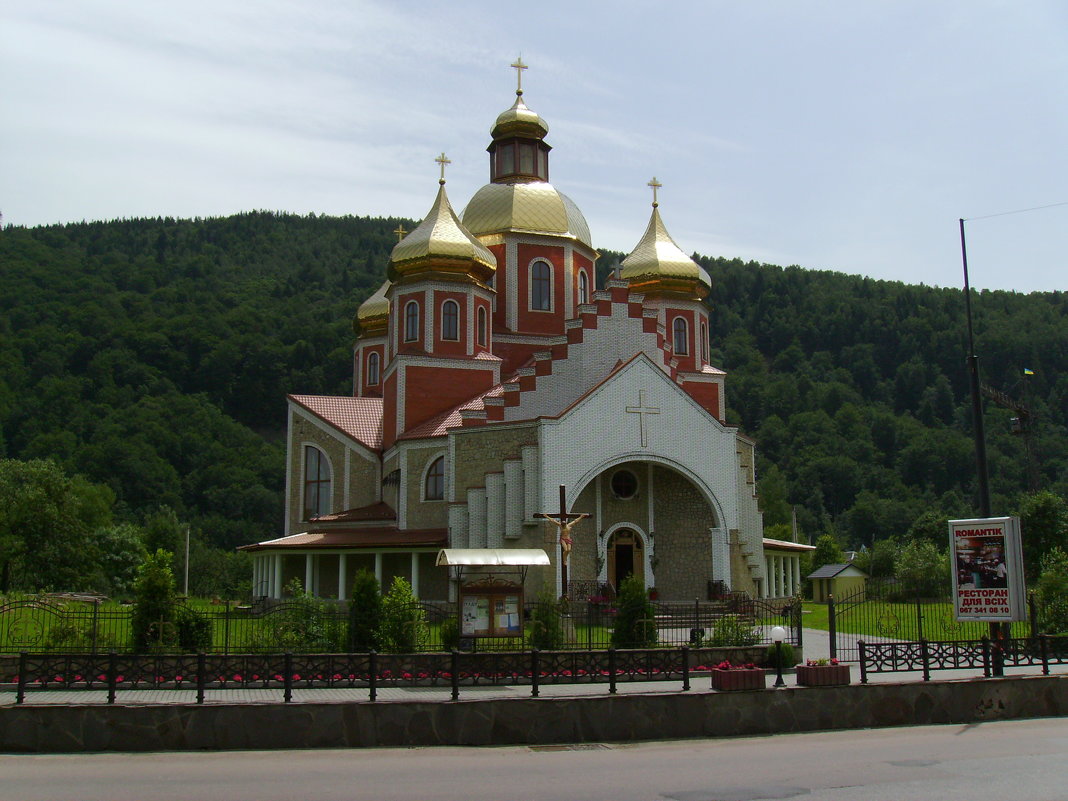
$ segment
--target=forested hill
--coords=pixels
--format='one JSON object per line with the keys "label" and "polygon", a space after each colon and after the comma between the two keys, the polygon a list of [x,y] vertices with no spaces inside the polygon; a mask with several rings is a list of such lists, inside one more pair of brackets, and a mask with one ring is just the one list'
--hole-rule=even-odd
{"label": "forested hill", "polygon": [[[352,319],[360,302],[381,284],[397,224],[408,220],[301,216],[260,212],[203,220],[148,219],[3,229],[0,239],[0,455],[16,459],[51,458],[67,471],[110,486],[119,499],[119,515],[135,521],[164,504],[215,545],[228,548],[278,533],[282,519],[284,394],[351,392]],[[786,524],[793,503],[806,536],[834,530],[847,545],[907,531],[921,513],[971,515],[974,468],[969,430],[962,293],[830,273],[700,257],[715,283],[711,297],[713,361],[728,370],[728,415],[759,443],[762,499],[768,525]],[[1068,294],[982,292],[974,301],[977,340],[985,382],[1023,399],[1037,412],[1029,463],[1025,438],[1009,434],[1010,412],[988,405],[987,426],[995,511],[1012,512],[1030,481],[1064,495],[1068,492]],[[602,273],[617,254],[605,256]]]}

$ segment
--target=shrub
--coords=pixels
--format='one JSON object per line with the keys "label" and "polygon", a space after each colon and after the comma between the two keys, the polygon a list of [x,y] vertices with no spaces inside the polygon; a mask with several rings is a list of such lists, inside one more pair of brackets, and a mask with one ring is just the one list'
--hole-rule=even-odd
{"label": "shrub", "polygon": [[452,650],[458,648],[460,641],[460,632],[458,619],[454,616],[450,616],[442,619],[439,630],[439,634],[442,650]]}
{"label": "shrub", "polygon": [[622,582],[617,600],[617,617],[611,639],[612,644],[617,647],[632,648],[648,647],[657,643],[657,631],[654,608],[647,596],[642,579],[635,575],[631,575]]}
{"label": "shrub", "polygon": [[[793,645],[785,642],[781,644],[781,668],[786,669],[794,667],[797,663],[795,657]],[[771,667],[776,668],[780,667],[778,657],[779,651],[775,644],[771,644],[768,648],[767,653],[766,664]]]}
{"label": "shrub", "polygon": [[294,578],[283,590],[291,599],[277,611],[269,613],[268,647],[279,650],[305,653],[328,652],[341,652],[346,642],[344,621],[340,619],[332,605],[305,592],[299,579]]}
{"label": "shrub", "polygon": [[723,615],[714,625],[711,633],[704,644],[713,647],[746,647],[755,645],[759,640],[759,636],[754,627],[737,615]]}
{"label": "shrub", "polygon": [[177,642],[177,633],[174,623],[176,598],[174,577],[170,566],[172,558],[170,553],[161,549],[148,556],[138,570],[137,578],[134,584],[135,605],[131,620],[133,645],[136,652],[143,652],[149,649],[165,650]]}
{"label": "shrub", "polygon": [[528,639],[529,645],[540,650],[557,650],[563,647],[564,641],[564,634],[561,620],[562,608],[558,600],[554,598],[550,591],[546,590],[540,594],[532,612],[529,625]]}
{"label": "shrub", "polygon": [[1039,628],[1042,633],[1053,634],[1068,633],[1068,554],[1058,547],[1054,546],[1041,559],[1041,570],[1036,589],[1036,593],[1039,604]]}
{"label": "shrub", "polygon": [[356,575],[353,583],[349,607],[349,629],[348,646],[350,652],[367,652],[381,648],[380,639],[383,618],[383,603],[379,583],[374,574],[367,570],[361,570]]}
{"label": "shrub", "polygon": [[205,614],[187,606],[178,606],[175,611],[174,621],[176,628],[177,644],[181,651],[191,653],[209,651],[213,643],[213,627],[211,618]]}
{"label": "shrub", "polygon": [[395,653],[408,653],[417,651],[427,638],[427,628],[424,611],[415,597],[410,584],[400,576],[394,577],[389,591],[383,599],[383,616],[381,632],[381,643],[383,650]]}

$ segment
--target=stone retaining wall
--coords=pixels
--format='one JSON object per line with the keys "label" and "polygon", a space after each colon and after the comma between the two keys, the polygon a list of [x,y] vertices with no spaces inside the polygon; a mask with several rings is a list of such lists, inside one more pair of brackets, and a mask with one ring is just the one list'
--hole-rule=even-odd
{"label": "stone retaining wall", "polygon": [[920,724],[965,724],[988,720],[1059,716],[1068,711],[1068,675],[937,682],[863,685],[718,693],[696,690],[687,693],[424,702],[253,704],[106,706],[11,706],[0,708],[0,752],[128,751],[578,743],[714,737]]}

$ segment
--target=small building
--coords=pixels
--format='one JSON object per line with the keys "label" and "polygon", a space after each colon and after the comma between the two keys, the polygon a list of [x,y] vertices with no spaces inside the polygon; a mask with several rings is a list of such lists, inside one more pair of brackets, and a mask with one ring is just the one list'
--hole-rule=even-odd
{"label": "small building", "polygon": [[829,595],[833,595],[835,599],[849,598],[853,600],[864,600],[864,594],[866,587],[867,574],[852,563],[825,565],[812,572],[807,578],[812,581],[812,600],[816,602],[826,602]]}
{"label": "small building", "polygon": [[788,541],[767,538],[763,538],[763,546],[765,565],[766,582],[761,585],[763,598],[787,598],[795,596],[801,590],[801,559],[805,554],[816,550],[814,546]]}

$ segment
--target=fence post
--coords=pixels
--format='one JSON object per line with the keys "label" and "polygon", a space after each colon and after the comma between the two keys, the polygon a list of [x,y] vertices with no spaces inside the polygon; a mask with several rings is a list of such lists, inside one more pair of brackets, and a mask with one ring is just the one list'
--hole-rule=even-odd
{"label": "fence post", "polygon": [[690,650],[688,645],[682,645],[682,655],[681,653],[682,665],[683,691],[687,691],[690,690],[689,659],[689,654]]}
{"label": "fence post", "polygon": [[455,701],[459,700],[459,651],[454,648],[451,652],[451,700]]}
{"label": "fence post", "polygon": [[699,599],[695,597],[694,602],[694,623],[692,629],[694,630],[698,630],[701,628],[700,623],[700,616]]}
{"label": "fence post", "polygon": [[98,599],[94,599],[94,604],[91,631],[91,652],[94,657],[97,653],[98,635],[98,620],[100,600]]}
{"label": "fence post", "polygon": [[930,680],[930,674],[928,654],[927,644],[926,640],[921,639],[919,642],[920,646],[920,652],[923,675],[923,679],[925,682]]}
{"label": "fence post", "polygon": [[539,687],[540,670],[539,657],[539,652],[537,648],[531,648],[531,678],[532,688],[531,693],[532,697],[538,697],[540,692]]}
{"label": "fence post", "polygon": [[1047,636],[1041,633],[1038,637],[1040,647],[1040,651],[1043,675],[1049,675],[1048,644]]}
{"label": "fence post", "polygon": [[924,641],[922,604],[918,597],[916,601],[917,636],[917,640]]}
{"label": "fence post", "polygon": [[230,622],[231,602],[227,599],[225,607],[225,615],[224,654],[229,655],[230,630]]}
{"label": "fence post", "polygon": [[837,658],[836,629],[836,616],[834,599],[833,595],[828,594],[827,598],[828,614],[829,652],[830,658]]}
{"label": "fence post", "polygon": [[858,647],[860,666],[861,683],[864,684],[868,683],[866,662],[867,658],[866,647],[866,643],[862,640],[858,640]]}
{"label": "fence post", "polygon": [[292,653],[287,651],[284,655],[284,674],[283,678],[284,684],[284,703],[290,703],[292,699]]}
{"label": "fence post", "polygon": [[609,694],[615,694],[617,690],[616,685],[616,650],[614,646],[610,646],[608,650],[608,658],[610,683]]}
{"label": "fence post", "polygon": [[986,635],[981,638],[982,647],[983,665],[984,677],[988,679],[991,675],[991,665],[990,642],[989,638]]}
{"label": "fence post", "polygon": [[19,653],[18,673],[16,699],[16,704],[23,704],[25,697],[25,690],[27,681],[26,677],[26,673],[28,666],[28,653],[24,651]]}
{"label": "fence post", "polygon": [[117,654],[113,649],[109,654],[107,677],[108,690],[107,703],[110,705],[115,703],[116,697],[117,675]]}
{"label": "fence post", "polygon": [[196,704],[204,704],[206,677],[205,655],[202,651],[197,653],[197,674],[196,678],[197,694]]}
{"label": "fence post", "polygon": [[368,654],[368,668],[369,700],[374,703],[377,698],[377,654],[375,650],[371,649]]}

